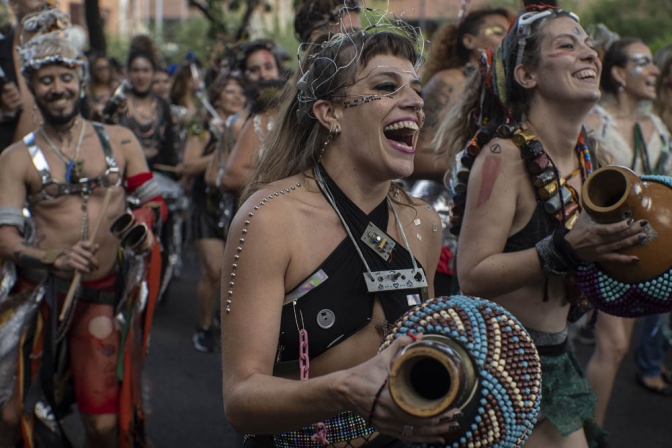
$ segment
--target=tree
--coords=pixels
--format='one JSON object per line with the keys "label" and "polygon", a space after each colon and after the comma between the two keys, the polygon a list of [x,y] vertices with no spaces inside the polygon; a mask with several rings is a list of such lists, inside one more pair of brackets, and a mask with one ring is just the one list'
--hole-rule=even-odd
{"label": "tree", "polygon": [[230,32],[225,21],[225,10],[230,11],[238,11],[242,5],[240,0],[187,0],[189,6],[194,7],[201,11],[210,23],[209,37],[213,39],[216,38],[231,42],[239,41],[247,37],[247,28],[253,13],[261,4],[261,0],[244,0],[245,10],[237,30],[234,34]]}

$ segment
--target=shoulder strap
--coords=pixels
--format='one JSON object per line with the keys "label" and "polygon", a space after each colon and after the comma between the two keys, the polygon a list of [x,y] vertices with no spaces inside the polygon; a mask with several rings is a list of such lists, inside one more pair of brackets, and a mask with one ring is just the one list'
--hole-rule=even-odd
{"label": "shoulder strap", "polygon": [[105,130],[103,124],[96,122],[91,122],[97,134],[102,147],[108,169],[118,167],[111,146],[109,136]]}
{"label": "shoulder strap", "polygon": [[51,180],[50,168],[42,151],[36,143],[35,135],[34,133],[30,133],[23,138],[23,142],[27,147],[32,161],[40,176],[42,185],[48,184]]}

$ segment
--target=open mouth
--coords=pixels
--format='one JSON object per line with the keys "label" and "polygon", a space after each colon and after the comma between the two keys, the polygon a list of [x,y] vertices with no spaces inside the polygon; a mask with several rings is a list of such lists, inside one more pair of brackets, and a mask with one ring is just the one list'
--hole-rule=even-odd
{"label": "open mouth", "polygon": [[401,121],[385,126],[383,130],[384,134],[387,139],[396,143],[402,150],[411,151],[413,150],[413,138],[419,130],[417,123],[409,120],[407,121]]}
{"label": "open mouth", "polygon": [[590,79],[597,79],[597,74],[595,70],[591,69],[585,69],[576,73],[574,76],[575,77],[581,80]]}

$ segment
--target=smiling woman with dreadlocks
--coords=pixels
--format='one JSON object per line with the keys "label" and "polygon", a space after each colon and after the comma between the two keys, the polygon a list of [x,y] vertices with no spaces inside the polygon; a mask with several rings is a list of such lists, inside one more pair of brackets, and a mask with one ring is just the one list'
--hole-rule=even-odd
{"label": "smiling woman with dreadlocks", "polygon": [[643,223],[630,220],[608,225],[595,224],[580,208],[581,185],[598,162],[583,138],[582,123],[600,97],[599,80],[601,65],[590,39],[572,13],[550,9],[536,8],[521,12],[497,51],[487,51],[469,84],[474,86],[442,125],[436,143],[442,146],[447,144],[456,163],[450,182],[455,195],[452,222],[460,233],[458,260],[459,281],[464,293],[493,300],[510,310],[528,329],[540,353],[543,373],[541,415],[525,447],[588,447],[591,431],[595,399],[586,378],[566,346],[567,323],[570,306],[578,297],[567,275],[585,261],[637,262],[635,258],[617,253],[620,249],[639,243]]}

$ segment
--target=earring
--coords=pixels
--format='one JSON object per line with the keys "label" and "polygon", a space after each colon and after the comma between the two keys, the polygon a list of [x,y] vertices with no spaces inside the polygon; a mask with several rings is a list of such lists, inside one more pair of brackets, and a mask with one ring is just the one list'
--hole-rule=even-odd
{"label": "earring", "polygon": [[627,84],[623,81],[619,81],[619,84],[618,91],[621,92],[625,89],[626,85]]}
{"label": "earring", "polygon": [[318,162],[320,161],[324,153],[327,146],[333,141],[334,137],[340,134],[340,127],[336,124],[335,128],[331,128],[327,137],[326,141],[323,143],[319,158],[318,157]]}

